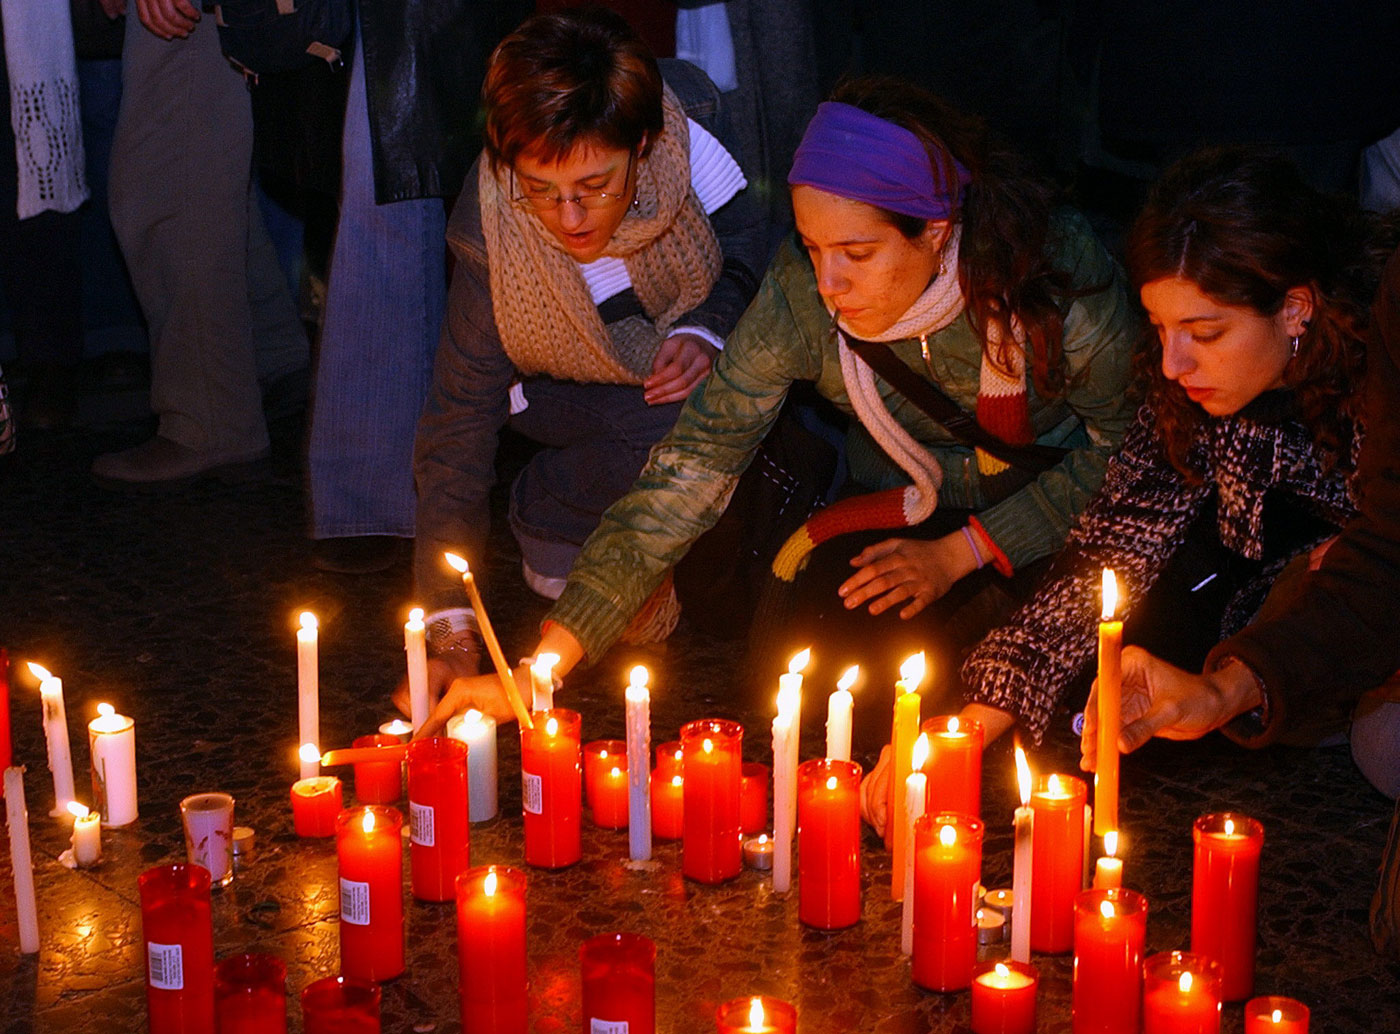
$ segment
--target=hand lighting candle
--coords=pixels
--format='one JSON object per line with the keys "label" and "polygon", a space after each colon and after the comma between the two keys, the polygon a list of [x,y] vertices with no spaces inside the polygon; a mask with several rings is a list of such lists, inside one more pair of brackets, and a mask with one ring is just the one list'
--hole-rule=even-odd
{"label": "hand lighting candle", "polygon": [[797,1012],[790,1003],[765,996],[755,996],[725,1002],[717,1010],[717,1034],[797,1034]]}
{"label": "hand lighting candle", "polygon": [[4,794],[16,905],[19,946],[22,954],[33,954],[39,951],[40,943],[27,810],[23,780],[24,768],[12,766],[4,769]]}
{"label": "hand lighting candle", "polygon": [[590,1032],[618,1032],[622,1034],[655,1034],[655,943],[646,937],[633,933],[607,933],[590,938],[581,945],[579,952],[582,988],[583,1029]]}
{"label": "hand lighting candle", "polygon": [[[911,758],[912,766],[911,773],[906,779],[906,801],[905,814],[909,828],[906,834],[906,842],[912,843],[915,824],[926,812],[927,791],[926,787],[927,777],[923,771],[929,754],[929,739],[927,733],[921,733],[915,742]],[[901,952],[906,955],[912,954],[913,946],[914,894],[914,852],[908,851],[905,856],[904,884],[902,895],[901,938]]]}
{"label": "hand lighting candle", "polygon": [[1291,998],[1279,996],[1262,996],[1249,1000],[1244,1009],[1244,1034],[1309,1034],[1310,1010],[1304,1003]]}
{"label": "hand lighting candle", "polygon": [[1120,835],[1115,831],[1110,831],[1104,834],[1104,843],[1105,855],[1097,859],[1093,884],[1094,889],[1110,889],[1122,886],[1123,860],[1116,857]]}
{"label": "hand lighting candle", "polygon": [[1193,825],[1194,848],[1191,952],[1216,960],[1221,966],[1223,1000],[1241,1001],[1251,995],[1254,979],[1257,899],[1260,856],[1264,838],[1263,825],[1241,814],[1221,813],[1199,817]]}
{"label": "hand lighting candle", "polygon": [[137,797],[134,722],[131,718],[116,713],[112,704],[98,703],[99,716],[88,723],[92,781],[96,810],[102,814],[102,825],[121,828],[137,818]]}
{"label": "hand lighting candle", "polygon": [[411,881],[413,896],[419,900],[445,901],[454,899],[456,877],[469,866],[469,837],[468,746],[451,738],[432,737],[415,740],[409,746],[407,759]]}
{"label": "hand lighting candle", "polygon": [[339,874],[341,975],[375,982],[393,978],[404,971],[404,925],[402,887],[402,815],[394,808],[369,805],[346,810],[336,820],[337,853]]}
{"label": "hand lighting candle", "polygon": [[581,717],[577,712],[558,708],[537,714],[532,728],[521,727],[522,785],[526,863],[543,868],[561,868],[576,863],[581,855],[581,768],[580,751]]}
{"label": "hand lighting candle", "polygon": [[431,707],[429,697],[426,649],[426,634],[423,609],[416,607],[410,610],[408,621],[404,624],[404,633],[410,706],[411,723],[415,733],[429,719]]}
{"label": "hand lighting candle", "polygon": [[652,821],[650,755],[650,694],[648,686],[649,673],[644,666],[638,665],[631,669],[625,695],[626,742],[628,783],[627,824],[629,835],[629,858],[633,861],[643,861],[652,858]]}
{"label": "hand lighting candle", "polygon": [[[299,617],[299,626],[297,633],[298,704],[300,758],[301,763],[300,774],[302,780],[320,775],[319,759],[320,753],[319,718],[318,621],[312,612],[302,612]],[[305,748],[311,746],[314,755]]]}
{"label": "hand lighting candle", "polygon": [[1121,656],[1123,623],[1116,618],[1118,597],[1117,583],[1112,569],[1104,568],[1103,573],[1102,598],[1102,615],[1098,630],[1098,641],[1096,770],[1094,780],[1094,833],[1101,836],[1118,828],[1119,766],[1118,740],[1121,723]]}
{"label": "hand lighting candle", "polygon": [[929,776],[925,812],[954,812],[976,816],[980,815],[981,771],[985,729],[978,721],[953,716],[934,717],[923,723],[921,731],[929,736],[929,756],[924,771]]}
{"label": "hand lighting candle", "polygon": [[468,764],[469,812],[471,822],[478,823],[494,818],[498,810],[497,722],[494,718],[474,709],[469,709],[464,714],[455,716],[447,722],[448,737],[467,743],[468,749]]}
{"label": "hand lighting candle", "polygon": [[1132,890],[1117,889],[1081,891],[1075,899],[1074,954],[1072,1012],[1074,1034],[1117,1034],[1138,1029],[1142,983],[1142,965],[1148,907],[1145,897]]}
{"label": "hand lighting candle", "polygon": [[770,778],[770,768],[760,763],[744,763],[741,767],[741,828],[743,833],[749,834],[768,830],[768,797]]}
{"label": "hand lighting candle", "polygon": [[1070,951],[1073,942],[1074,898],[1083,885],[1083,856],[1084,812],[1087,788],[1082,780],[1065,774],[1037,777],[1031,797],[1031,807],[1034,813],[1032,860],[1032,910],[1030,924],[1030,944],[1034,951],[1052,954]]}
{"label": "hand lighting candle", "polygon": [[739,815],[743,727],[734,722],[716,719],[705,719],[688,723],[681,728],[681,740],[684,756],[682,867],[684,875],[701,883],[716,884],[737,876],[743,864]]}
{"label": "hand lighting candle", "polygon": [[900,667],[901,679],[896,683],[891,745],[893,771],[890,783],[885,838],[886,846],[892,850],[892,900],[902,900],[907,828],[907,816],[904,804],[904,794],[914,742],[919,732],[921,700],[917,692],[925,673],[925,656],[921,652],[906,659]]}
{"label": "hand lighting candle", "polygon": [[1034,966],[1025,963],[996,961],[980,964],[975,968],[971,991],[971,1029],[974,1034],[1034,1034],[1038,972]]}
{"label": "hand lighting candle", "polygon": [[150,1034],[205,1034],[214,1029],[215,1019],[213,986],[214,960],[209,871],[200,865],[174,864],[147,869],[138,879],[143,937],[146,961],[146,993]]}
{"label": "hand lighting candle", "polygon": [[1033,782],[1024,750],[1018,742],[1014,749],[1018,786],[1021,804],[1014,812],[1014,850],[1011,931],[1011,959],[1017,962],[1030,963],[1030,938],[1033,903],[1033,847],[1034,811],[1029,805]]}
{"label": "hand lighting candle", "polygon": [[1176,951],[1158,953],[1148,958],[1143,965],[1143,1034],[1219,1034],[1221,1022],[1221,971],[1217,962],[1203,956]]}
{"label": "hand lighting candle", "polygon": [[911,847],[915,853],[914,934],[911,973],[914,984],[935,991],[957,991],[970,985],[977,952],[977,928],[975,914],[980,873],[983,824],[975,817],[948,813],[922,816],[915,825],[915,839]]}
{"label": "hand lighting candle", "polygon": [[466,560],[458,555],[449,552],[444,555],[447,563],[460,574],[478,623],[478,628],[522,730],[530,730],[534,727],[531,715],[526,708],[510,666],[506,660],[495,634],[473,575]]}
{"label": "hand lighting candle", "polygon": [[553,670],[560,660],[559,655],[552,653],[540,653],[529,666],[533,699],[532,711],[547,711],[553,708],[554,681]]}
{"label": "hand lighting candle", "polygon": [[802,672],[810,658],[810,651],[805,649],[790,659],[788,672],[780,677],[777,704],[777,715],[772,722],[774,787],[774,840],[773,891],[786,894],[791,888],[792,864],[792,843],[796,820],[796,778],[799,754]]}
{"label": "hand lighting candle", "polygon": [[101,827],[100,814],[75,801],[69,802],[68,809],[75,818],[71,840],[73,860],[80,867],[89,867],[98,863],[101,857]]}
{"label": "hand lighting candle", "polygon": [[859,796],[861,768],[857,763],[826,758],[809,760],[799,767],[798,832],[798,852],[802,862],[799,874],[799,920],[806,925],[827,931],[854,925],[861,917],[860,842]]}
{"label": "hand lighting candle", "polygon": [[48,753],[48,764],[53,778],[55,804],[50,816],[68,815],[67,805],[75,796],[70,746],[63,692],[62,681],[40,665],[30,662],[28,666],[32,674],[40,680],[43,725]]}
{"label": "hand lighting candle", "polygon": [[834,760],[850,760],[853,707],[853,696],[851,690],[859,676],[859,666],[852,666],[846,670],[838,681],[838,688],[829,696],[827,726],[827,757]]}
{"label": "hand lighting candle", "polygon": [[528,1025],[525,876],[516,870],[498,865],[470,869],[458,877],[456,887],[460,998],[463,1030],[477,1034],[526,1034]]}

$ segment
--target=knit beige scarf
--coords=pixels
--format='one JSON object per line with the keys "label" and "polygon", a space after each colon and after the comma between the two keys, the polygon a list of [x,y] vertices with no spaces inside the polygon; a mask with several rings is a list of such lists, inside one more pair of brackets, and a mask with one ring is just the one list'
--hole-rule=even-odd
{"label": "knit beige scarf", "polygon": [[544,374],[576,382],[640,384],[651,372],[656,352],[676,320],[708,297],[721,271],[722,257],[718,240],[691,186],[688,117],[668,87],[663,94],[664,127],[647,156],[638,162],[635,200],[603,253],[623,259],[646,317],[632,316],[605,327],[576,263],[537,217],[511,202],[511,171],[493,172],[489,160],[480,162],[479,191],[495,319],[506,354],[524,375]]}

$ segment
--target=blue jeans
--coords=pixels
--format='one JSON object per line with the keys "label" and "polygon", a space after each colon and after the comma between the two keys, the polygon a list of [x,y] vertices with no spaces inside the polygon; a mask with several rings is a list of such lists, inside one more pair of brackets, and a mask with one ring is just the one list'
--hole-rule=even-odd
{"label": "blue jeans", "polygon": [[363,63],[357,34],[343,137],[343,177],[339,219],[333,251],[316,380],[308,453],[313,537],[317,539],[375,534],[413,537],[415,517],[412,458],[415,429],[429,383],[445,304],[445,214],[442,199],[428,198],[376,204]]}

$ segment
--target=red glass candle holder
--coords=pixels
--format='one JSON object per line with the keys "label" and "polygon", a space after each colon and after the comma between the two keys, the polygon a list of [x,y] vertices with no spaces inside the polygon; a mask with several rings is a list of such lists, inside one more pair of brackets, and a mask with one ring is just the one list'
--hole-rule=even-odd
{"label": "red glass candle holder", "polygon": [[582,981],[583,1030],[624,1030],[629,1034],[655,1034],[655,943],[648,938],[634,933],[610,933],[590,938],[583,943],[579,952]]}
{"label": "red glass candle holder", "polygon": [[860,815],[859,806],[861,768],[857,763],[823,758],[806,761],[798,767],[798,853],[801,863],[798,871],[799,921],[819,929],[838,929],[854,925],[861,917]]}
{"label": "red glass candle holder", "polygon": [[920,728],[929,738],[930,753],[922,771],[928,776],[926,794],[925,814],[946,812],[980,816],[980,795],[984,729],[980,722],[955,716],[938,716],[925,721]]}
{"label": "red glass candle holder", "polygon": [[1035,817],[1032,843],[1032,904],[1030,922],[1030,947],[1037,952],[1051,954],[1069,952],[1073,945],[1075,897],[1083,887],[1084,820],[1087,789],[1085,782],[1075,777],[1057,774],[1036,776],[1029,804]]}
{"label": "red glass candle holder", "polygon": [[304,1034],[381,1034],[380,1008],[382,991],[376,983],[341,977],[327,977],[310,984],[301,992],[300,999],[303,1015]]}
{"label": "red glass candle holder", "polygon": [[[401,796],[403,777],[401,760],[396,759],[392,761],[376,762],[361,762],[353,765],[355,797],[359,804],[395,804]],[[379,733],[355,738],[352,742],[352,747],[357,748],[399,745],[402,741],[399,736]]]}
{"label": "red glass candle holder", "polygon": [[953,991],[969,987],[977,952],[976,893],[980,878],[983,824],[975,817],[953,813],[921,816],[915,823],[912,979],[918,986],[937,991]]}
{"label": "red glass candle holder", "polygon": [[1295,999],[1281,996],[1262,996],[1251,999],[1246,1005],[1244,1012],[1244,1034],[1308,1034],[1310,1022],[1310,1010],[1305,1004]]}
{"label": "red glass candle holder", "polygon": [[741,767],[741,829],[744,834],[753,834],[768,831],[768,797],[771,772],[769,766],[759,763],[744,763]]}
{"label": "red glass candle holder", "polygon": [[577,712],[556,708],[532,714],[534,729],[521,729],[522,787],[526,864],[544,868],[561,868],[576,863],[581,856],[581,772],[580,749],[581,717]]}
{"label": "red glass candle holder", "polygon": [[217,1034],[285,1034],[287,1026],[286,983],[286,965],[280,958],[266,954],[241,954],[221,960],[215,968],[214,982]]}
{"label": "red glass candle holder", "polygon": [[738,723],[719,719],[706,719],[687,723],[680,731],[684,759],[682,869],[684,875],[701,883],[715,884],[737,876],[742,866],[740,823],[741,756],[743,729]]}
{"label": "red glass candle holder", "polygon": [[1034,965],[1008,960],[981,963],[975,967],[971,987],[971,1029],[974,1034],[1033,1034],[1035,1029],[1038,971]]}
{"label": "red glass candle holder", "polygon": [[595,740],[585,745],[583,754],[585,798],[594,823],[600,827],[612,829],[625,829],[628,825],[628,761],[625,742],[620,740]]}
{"label": "red glass candle holder", "polygon": [[677,767],[668,775],[662,775],[662,769],[653,770],[651,784],[652,829],[654,837],[661,840],[680,840],[684,833],[683,809],[684,780]]}
{"label": "red glass candle holder", "polygon": [[146,967],[146,991],[150,1034],[206,1034],[214,1028],[213,957],[213,935],[210,902],[211,879],[208,869],[197,865],[179,864],[150,868],[138,877]]}
{"label": "red glass candle holder", "polygon": [[396,809],[384,806],[362,806],[342,812],[336,823],[337,852],[339,868],[341,974],[348,978],[377,982],[397,976],[404,970],[404,924],[402,882],[402,814]]}
{"label": "red glass candle holder", "polygon": [[528,1026],[525,875],[507,866],[486,866],[471,869],[457,877],[456,890],[460,993],[463,1030],[475,1034],[526,1034]]}
{"label": "red glass candle holder", "polygon": [[797,1034],[797,1010],[788,1002],[767,996],[759,995],[725,1002],[716,1010],[717,1034]]}
{"label": "red glass candle holder", "polygon": [[1238,1001],[1249,997],[1253,991],[1259,866],[1265,831],[1259,822],[1241,814],[1217,813],[1200,816],[1193,825],[1194,850],[1191,952],[1219,961],[1223,975],[1222,992],[1225,1001]]}
{"label": "red glass candle holder", "polygon": [[1221,968],[1216,961],[1196,954],[1172,951],[1155,954],[1145,960],[1143,971],[1143,1034],[1219,1034],[1221,1022]]}
{"label": "red glass candle holder", "polygon": [[1075,899],[1074,952],[1072,1007],[1073,1031],[1077,1034],[1116,1034],[1138,1030],[1142,989],[1142,966],[1148,909],[1146,897],[1134,891],[1116,888],[1081,891]]}
{"label": "red glass candle holder", "polygon": [[415,740],[409,745],[407,757],[411,884],[413,896],[421,900],[444,901],[454,899],[456,877],[469,867],[469,847],[470,809],[468,775],[468,746],[460,741],[440,736]]}
{"label": "red glass candle holder", "polygon": [[291,801],[294,829],[298,836],[312,838],[330,837],[334,835],[336,819],[342,809],[343,790],[341,780],[331,776],[319,776],[299,780],[291,786]]}
{"label": "red glass candle holder", "polygon": [[678,740],[665,742],[655,747],[656,761],[656,767],[653,774],[658,774],[667,779],[674,775],[683,774],[683,749],[681,744]]}

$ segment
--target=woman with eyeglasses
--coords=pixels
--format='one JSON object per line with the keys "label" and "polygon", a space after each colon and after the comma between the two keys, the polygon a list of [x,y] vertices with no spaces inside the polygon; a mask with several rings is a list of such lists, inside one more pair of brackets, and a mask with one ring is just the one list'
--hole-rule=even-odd
{"label": "woman with eyeglasses", "polygon": [[509,515],[529,585],[543,596],[557,596],[575,556],[605,509],[631,486],[652,445],[673,426],[682,401],[705,375],[753,294],[764,260],[766,226],[737,162],[718,137],[724,130],[719,93],[700,70],[681,62],[658,62],[620,16],[598,9],[532,17],[498,45],[489,62],[482,95],[485,150],[455,206],[447,235],[456,263],[432,385],[419,428],[415,459],[418,505],[414,570],[420,596],[431,606],[430,637],[459,674],[474,668],[473,615],[460,608],[460,582],[443,561],[444,551],[464,552],[479,570],[483,565],[498,439],[506,425],[541,446],[511,486]]}

